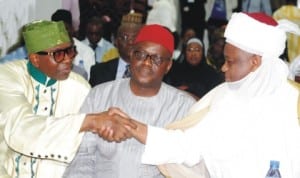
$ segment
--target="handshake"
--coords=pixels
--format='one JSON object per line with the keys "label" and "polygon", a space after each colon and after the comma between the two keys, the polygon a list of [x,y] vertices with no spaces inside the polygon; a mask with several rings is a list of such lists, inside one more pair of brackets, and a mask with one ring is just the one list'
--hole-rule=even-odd
{"label": "handshake", "polygon": [[129,138],[135,138],[139,141],[144,144],[146,139],[147,133],[147,125],[144,124],[132,119],[125,113],[118,108],[109,108],[109,110],[104,112],[93,114],[87,114],[80,131],[90,131],[97,134],[104,139],[111,142],[120,142],[125,140]]}

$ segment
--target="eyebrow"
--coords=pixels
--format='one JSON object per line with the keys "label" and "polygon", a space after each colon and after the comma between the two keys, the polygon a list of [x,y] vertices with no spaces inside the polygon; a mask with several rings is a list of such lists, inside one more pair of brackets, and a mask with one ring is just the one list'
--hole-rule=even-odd
{"label": "eyebrow", "polygon": [[55,48],[49,51],[54,52],[64,50],[68,48],[71,48],[73,45],[75,48],[75,44],[72,44],[68,46],[63,48]]}

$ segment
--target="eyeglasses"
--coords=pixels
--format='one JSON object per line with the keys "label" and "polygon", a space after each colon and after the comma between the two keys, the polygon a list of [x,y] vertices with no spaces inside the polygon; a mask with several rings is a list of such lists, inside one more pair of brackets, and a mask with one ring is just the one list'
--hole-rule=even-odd
{"label": "eyeglasses", "polygon": [[151,61],[151,63],[157,65],[155,66],[160,66],[163,62],[169,60],[169,58],[164,58],[160,56],[156,55],[151,55],[143,51],[139,51],[137,50],[133,52],[133,54],[134,58],[138,60],[142,60],[144,61],[149,58]]}
{"label": "eyeglasses", "polygon": [[73,58],[75,57],[77,53],[76,46],[73,45],[64,49],[60,49],[52,52],[48,52],[44,51],[36,52],[36,54],[41,55],[49,55],[53,57],[56,63],[60,63],[61,62],[65,59],[65,55],[67,54],[69,58]]}

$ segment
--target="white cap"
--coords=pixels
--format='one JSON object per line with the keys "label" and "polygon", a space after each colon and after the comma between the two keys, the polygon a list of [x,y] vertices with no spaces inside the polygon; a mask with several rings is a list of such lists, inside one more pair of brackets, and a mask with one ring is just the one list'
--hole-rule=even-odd
{"label": "white cap", "polygon": [[260,17],[255,17],[269,20],[273,20],[276,24],[276,26],[267,24],[263,22],[259,21],[261,19],[255,19],[247,14],[243,13],[234,13],[231,18],[226,28],[224,35],[227,42],[245,51],[255,54],[263,56],[275,57],[279,57],[283,52],[285,48],[286,34],[284,30],[280,29],[276,21],[270,17],[261,13],[258,15],[263,15]]}

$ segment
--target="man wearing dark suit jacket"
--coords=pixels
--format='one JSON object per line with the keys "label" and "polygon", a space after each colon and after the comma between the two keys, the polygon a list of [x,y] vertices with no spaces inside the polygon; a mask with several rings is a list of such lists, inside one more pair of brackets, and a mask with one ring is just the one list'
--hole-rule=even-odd
{"label": "man wearing dark suit jacket", "polygon": [[137,34],[142,26],[142,15],[137,13],[130,13],[123,17],[122,22],[119,28],[118,27],[117,35],[115,40],[115,44],[121,57],[103,63],[99,63],[91,67],[91,73],[89,81],[92,87],[101,83],[114,80],[120,78],[124,78],[124,73],[126,73],[126,69],[129,63],[129,55],[132,44]]}

